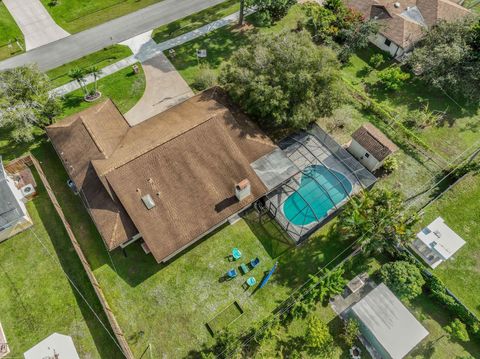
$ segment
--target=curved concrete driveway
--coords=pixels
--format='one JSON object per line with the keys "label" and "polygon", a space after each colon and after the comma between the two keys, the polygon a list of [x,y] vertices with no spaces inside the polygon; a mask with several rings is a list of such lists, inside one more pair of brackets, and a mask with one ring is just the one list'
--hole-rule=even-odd
{"label": "curved concrete driveway", "polygon": [[146,81],[146,87],[144,95],[136,105],[124,115],[129,124],[133,126],[143,121],[180,103],[193,96],[193,92],[168,59],[162,52],[160,54],[142,63]]}
{"label": "curved concrete driveway", "polygon": [[57,25],[39,0],[3,0],[3,2],[15,20],[23,34],[25,39],[26,51],[30,50],[60,39],[69,36],[70,34]]}

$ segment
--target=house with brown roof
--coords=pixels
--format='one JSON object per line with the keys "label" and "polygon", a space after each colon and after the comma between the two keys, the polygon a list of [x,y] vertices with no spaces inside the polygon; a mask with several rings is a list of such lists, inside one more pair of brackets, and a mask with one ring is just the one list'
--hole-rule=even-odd
{"label": "house with brown roof", "polygon": [[387,157],[399,149],[387,136],[386,136],[377,128],[370,123],[365,123],[352,134],[352,139],[349,144],[347,150],[364,166],[370,171],[372,172],[380,168]]}
{"label": "house with brown roof", "polygon": [[[274,152],[277,157],[279,148],[241,113],[232,109],[217,90],[209,90],[186,101],[131,128],[112,101],[108,100],[47,127],[47,133],[71,179],[75,184],[109,251],[124,246],[140,238],[158,262],[165,262],[248,207],[255,201],[266,194],[271,188],[254,169],[251,164]],[[280,153],[284,161],[289,160]],[[284,173],[288,178],[292,173]]]}
{"label": "house with brown roof", "polygon": [[384,51],[397,58],[410,51],[415,43],[423,36],[424,31],[430,28],[440,20],[451,21],[457,20],[469,14],[469,10],[454,2],[449,0],[345,0],[348,6],[358,11],[363,15],[365,19],[375,19],[380,25],[380,32],[369,40]]}

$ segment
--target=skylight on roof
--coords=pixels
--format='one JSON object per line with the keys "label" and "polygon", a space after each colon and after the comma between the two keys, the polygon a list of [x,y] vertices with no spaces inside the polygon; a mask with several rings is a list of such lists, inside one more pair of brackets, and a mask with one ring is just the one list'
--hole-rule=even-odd
{"label": "skylight on roof", "polygon": [[155,203],[150,195],[151,194],[148,194],[144,196],[143,195],[142,200],[147,209],[149,210],[155,207]]}

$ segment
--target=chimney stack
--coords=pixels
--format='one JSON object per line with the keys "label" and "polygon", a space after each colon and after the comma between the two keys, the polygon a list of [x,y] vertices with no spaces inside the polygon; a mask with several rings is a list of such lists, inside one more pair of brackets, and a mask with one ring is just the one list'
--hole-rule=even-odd
{"label": "chimney stack", "polygon": [[235,195],[239,201],[241,201],[251,195],[251,187],[250,182],[248,179],[244,179],[235,185]]}

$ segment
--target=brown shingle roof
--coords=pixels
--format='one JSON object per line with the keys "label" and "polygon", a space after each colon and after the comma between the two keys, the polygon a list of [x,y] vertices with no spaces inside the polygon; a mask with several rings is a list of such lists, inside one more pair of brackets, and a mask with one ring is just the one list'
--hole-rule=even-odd
{"label": "brown shingle roof", "polygon": [[[405,49],[411,46],[423,36],[424,29],[432,26],[440,20],[452,21],[470,14],[469,10],[449,0],[346,0],[347,6],[357,10],[367,19],[377,19],[381,26],[380,33],[398,45]],[[406,9],[417,7],[420,14],[418,21],[411,17],[406,15]],[[397,2],[401,5],[397,8],[394,4]]]}
{"label": "brown shingle roof", "polygon": [[59,122],[48,127],[47,132],[65,167],[69,176],[74,182],[77,188],[82,192],[84,201],[86,201],[91,215],[96,224],[98,229],[108,248],[113,249],[126,241],[138,232],[116,197],[110,195],[102,184],[91,165],[91,161],[95,159],[103,159],[112,152],[115,146],[125,134],[129,127],[123,117],[111,101],[107,100],[75,115],[70,116]]}
{"label": "brown shingle roof", "polygon": [[[70,126],[71,118],[66,119],[47,130],[59,153],[68,149],[69,162],[88,167],[89,182],[83,181],[84,190],[95,192],[95,197],[102,195],[126,210],[127,218],[118,216],[115,225],[94,219],[101,232],[103,227],[114,227],[115,231],[126,232],[122,229],[130,220],[139,231],[154,256],[159,262],[184,248],[212,228],[265,194],[267,190],[249,164],[277,147],[251,123],[240,114],[233,115],[229,109],[219,102],[215,91],[206,91],[138,125],[127,129],[120,141],[116,136],[108,143],[117,143],[116,148],[106,156],[97,149],[84,151],[76,146],[84,147],[88,139],[80,126]],[[253,194],[239,203],[234,195],[234,185],[244,179],[249,179]],[[149,194],[155,203],[154,208],[148,209],[140,198]],[[101,128],[106,129],[111,127],[100,125],[98,135],[101,141],[105,141]],[[113,117],[106,117],[97,112],[99,119],[118,121]],[[73,139],[78,137],[82,139],[69,144],[64,139]],[[56,132],[58,128],[64,129],[62,137]],[[83,111],[77,118],[85,118]],[[105,207],[105,213],[113,210]]]}
{"label": "brown shingle roof", "polygon": [[381,161],[394,152],[399,148],[378,129],[370,123],[366,123],[363,125],[352,134],[352,138],[364,148],[371,154],[379,161]]}

